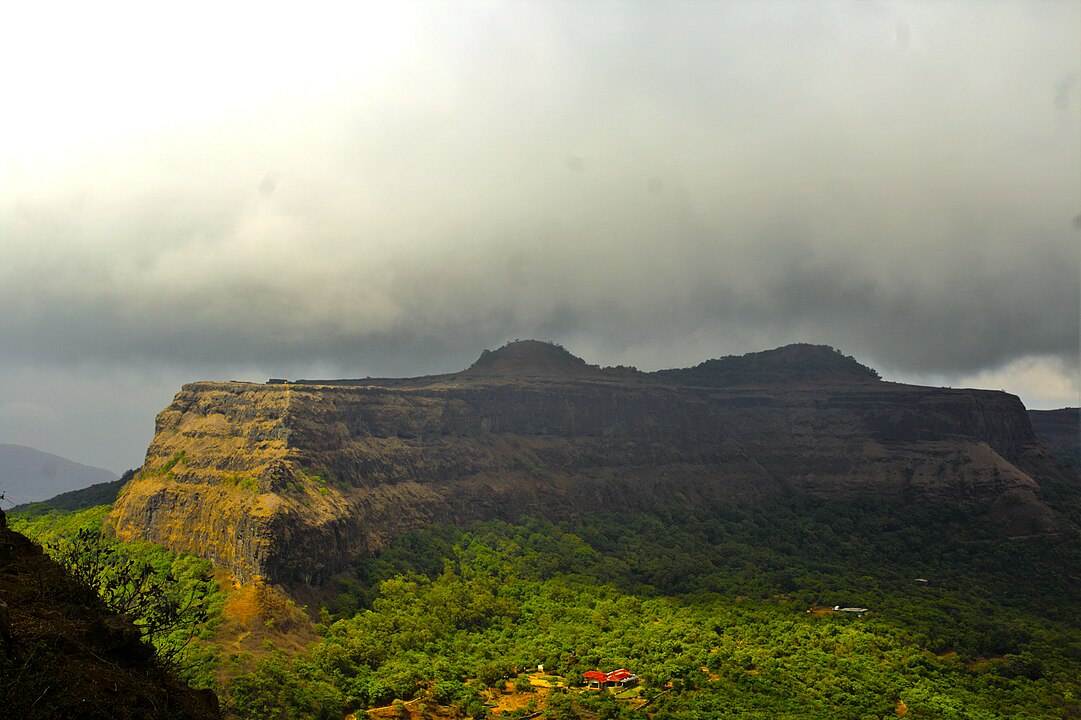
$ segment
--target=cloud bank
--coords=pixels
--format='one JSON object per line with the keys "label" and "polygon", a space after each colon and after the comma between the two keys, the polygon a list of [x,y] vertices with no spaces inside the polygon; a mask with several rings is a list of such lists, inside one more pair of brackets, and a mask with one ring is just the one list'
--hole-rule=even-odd
{"label": "cloud bank", "polygon": [[[80,387],[115,387],[116,378],[139,375],[128,391],[146,399],[152,382],[209,377],[410,374],[458,369],[486,348],[520,336],[558,340],[592,362],[656,369],[800,341],[829,343],[895,377],[1008,380],[1013,367],[1034,396],[1055,402],[1078,395],[1081,144],[1079,101],[1081,10],[1076,3],[425,4],[387,7],[319,5],[301,14],[274,6],[240,5],[215,15],[198,3],[176,18],[134,4],[69,18],[27,7],[6,22],[0,60],[29,70],[0,84],[5,106],[25,108],[0,135],[0,331],[6,403],[0,410],[0,432],[20,432],[3,419],[34,399],[24,380],[78,376]],[[65,413],[59,399],[33,416]],[[130,398],[116,412],[142,413]]]}

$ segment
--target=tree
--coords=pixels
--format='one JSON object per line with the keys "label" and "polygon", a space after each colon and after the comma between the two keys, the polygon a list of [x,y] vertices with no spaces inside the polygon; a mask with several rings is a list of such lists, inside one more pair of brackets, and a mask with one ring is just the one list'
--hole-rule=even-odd
{"label": "tree", "polygon": [[50,555],[70,572],[86,589],[89,598],[95,596],[112,612],[129,616],[140,629],[145,639],[155,645],[164,659],[173,659],[191,640],[207,618],[207,599],[212,590],[212,582],[206,574],[193,586],[183,591],[171,571],[161,572],[146,559],[139,560],[129,545],[122,551],[118,543],[109,541],[98,531],[83,527],[71,538],[50,545]]}
{"label": "tree", "polygon": [[548,704],[544,714],[545,720],[580,720],[580,715],[575,708],[572,700],[569,695],[561,694],[552,694],[548,696]]}
{"label": "tree", "polygon": [[492,662],[481,664],[477,669],[477,679],[487,687],[497,687],[503,683],[501,682],[505,675],[503,668],[498,663]]}

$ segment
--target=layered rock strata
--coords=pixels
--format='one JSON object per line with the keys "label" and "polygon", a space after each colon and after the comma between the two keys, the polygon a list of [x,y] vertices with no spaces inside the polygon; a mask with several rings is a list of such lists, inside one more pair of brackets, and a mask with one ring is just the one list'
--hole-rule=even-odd
{"label": "layered rock strata", "polygon": [[708,366],[646,375],[629,368],[600,369],[555,346],[528,341],[488,353],[465,372],[428,378],[259,384],[206,382],[187,385],[160,415],[143,469],[117,500],[112,517],[121,538],[143,538],[206,557],[244,580],[258,578],[287,584],[318,583],[408,531],[434,522],[516,517],[529,513],[556,518],[582,513],[643,509],[667,502],[753,502],[770,496],[797,493],[898,502],[945,501],[984,507],[1006,535],[1054,533],[1057,519],[1041,499],[1039,476],[1051,467],[1018,398],[1001,392],[924,388],[881,382],[873,372],[828,348],[798,345],[748,357],[749,370],[734,359],[711,376]]}

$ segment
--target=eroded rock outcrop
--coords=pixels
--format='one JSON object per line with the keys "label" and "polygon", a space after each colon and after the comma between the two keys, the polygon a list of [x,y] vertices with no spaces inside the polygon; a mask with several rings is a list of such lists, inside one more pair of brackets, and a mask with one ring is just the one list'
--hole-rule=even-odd
{"label": "eroded rock outcrop", "polygon": [[647,374],[628,368],[600,369],[550,344],[525,341],[488,353],[463,373],[421,378],[267,384],[201,383],[186,385],[161,415],[142,471],[118,499],[112,516],[119,536],[144,538],[206,557],[246,580],[257,577],[283,583],[317,583],[408,530],[434,522],[517,517],[526,512],[555,517],[589,512],[647,508],[661,502],[752,501],[783,493],[804,492],[849,498],[875,497],[898,502],[937,500],[984,506],[1007,535],[1053,533],[1058,519],[1042,501],[1038,477],[1050,467],[1018,398],[1001,392],[922,388],[883,382],[870,370],[826,347],[800,346],[710,363],[686,370]]}

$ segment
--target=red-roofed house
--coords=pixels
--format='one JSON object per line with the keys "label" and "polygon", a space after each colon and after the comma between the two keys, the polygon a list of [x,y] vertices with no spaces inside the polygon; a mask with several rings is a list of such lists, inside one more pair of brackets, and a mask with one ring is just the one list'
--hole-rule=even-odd
{"label": "red-roofed house", "polygon": [[588,671],[583,674],[584,679],[588,682],[590,686],[603,687],[607,684],[607,676],[605,673],[598,671]]}
{"label": "red-roofed house", "polygon": [[607,674],[606,679],[609,684],[616,684],[624,687],[636,684],[638,680],[638,676],[625,669],[621,668]]}
{"label": "red-roofed house", "polygon": [[610,685],[617,685],[623,687],[631,686],[638,682],[638,677],[634,674],[625,669],[622,668],[608,673],[597,671],[588,671],[583,674],[584,679],[588,682],[591,687],[606,687]]}

